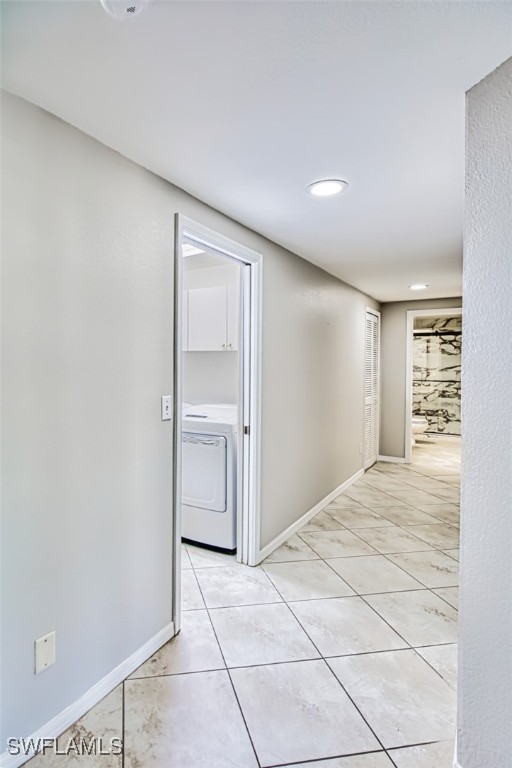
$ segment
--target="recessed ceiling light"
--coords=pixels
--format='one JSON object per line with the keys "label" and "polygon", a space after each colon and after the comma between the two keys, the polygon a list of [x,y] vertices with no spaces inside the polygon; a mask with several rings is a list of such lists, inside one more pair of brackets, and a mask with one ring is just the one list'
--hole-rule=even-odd
{"label": "recessed ceiling light", "polygon": [[348,185],[346,181],[338,179],[328,179],[315,182],[308,186],[307,189],[313,196],[326,197],[339,194],[347,189]]}
{"label": "recessed ceiling light", "polygon": [[428,284],[417,283],[409,285],[410,290],[419,291],[427,289],[429,287]]}

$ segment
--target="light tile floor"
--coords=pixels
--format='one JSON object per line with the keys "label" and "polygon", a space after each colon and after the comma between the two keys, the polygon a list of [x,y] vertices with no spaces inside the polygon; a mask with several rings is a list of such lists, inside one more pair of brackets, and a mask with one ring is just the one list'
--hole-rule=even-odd
{"label": "light tile floor", "polygon": [[124,736],[125,757],[35,757],[30,768],[65,768],[83,763],[83,768],[269,768],[273,766],[328,768],[452,768],[455,714],[458,559],[458,486],[460,479],[459,441],[442,438],[422,442],[414,449],[412,466],[378,463],[272,554],[259,568],[247,568],[229,557],[190,546],[183,547],[183,621],[181,634],[168,643],[62,737],[75,735]]}

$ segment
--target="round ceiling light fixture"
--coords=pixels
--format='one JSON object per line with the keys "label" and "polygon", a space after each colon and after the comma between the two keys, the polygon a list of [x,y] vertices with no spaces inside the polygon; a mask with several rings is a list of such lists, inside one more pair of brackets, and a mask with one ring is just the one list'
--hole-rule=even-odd
{"label": "round ceiling light fixture", "polygon": [[425,290],[429,287],[428,284],[419,283],[416,283],[409,285],[410,290],[417,291]]}
{"label": "round ceiling light fixture", "polygon": [[131,18],[139,14],[147,4],[149,0],[100,0],[100,2],[105,11],[111,16],[117,19]]}
{"label": "round ceiling light fixture", "polygon": [[327,179],[323,180],[319,180],[309,185],[307,189],[311,195],[318,197],[328,197],[340,194],[348,188],[348,184],[346,181],[339,179]]}

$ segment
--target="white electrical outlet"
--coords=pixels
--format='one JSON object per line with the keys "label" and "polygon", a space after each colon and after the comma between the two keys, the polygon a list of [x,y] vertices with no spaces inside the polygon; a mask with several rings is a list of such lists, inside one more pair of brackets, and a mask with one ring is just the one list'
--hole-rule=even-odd
{"label": "white electrical outlet", "polygon": [[35,673],[38,674],[46,669],[55,663],[55,653],[56,635],[55,631],[51,632],[35,641]]}
{"label": "white electrical outlet", "polygon": [[172,420],[172,397],[169,395],[161,397],[161,421]]}

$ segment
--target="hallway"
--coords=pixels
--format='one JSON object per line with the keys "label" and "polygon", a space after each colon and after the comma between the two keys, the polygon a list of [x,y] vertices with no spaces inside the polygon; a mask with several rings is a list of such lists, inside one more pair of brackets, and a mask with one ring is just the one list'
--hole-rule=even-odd
{"label": "hallway", "polygon": [[[183,624],[181,632],[63,736],[124,736],[125,756],[81,757],[84,766],[199,768],[250,768],[300,765],[312,768],[451,768],[455,727],[460,455],[458,439],[441,438],[422,441],[413,451],[413,465],[377,464],[255,569],[237,564],[232,558],[190,546],[183,547]],[[78,759],[47,757],[36,756],[30,766],[76,766]]]}

